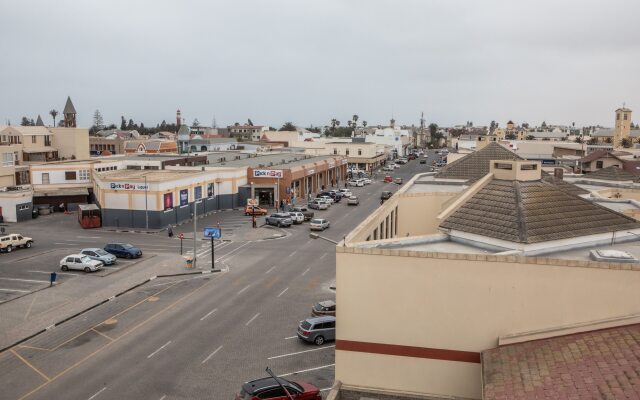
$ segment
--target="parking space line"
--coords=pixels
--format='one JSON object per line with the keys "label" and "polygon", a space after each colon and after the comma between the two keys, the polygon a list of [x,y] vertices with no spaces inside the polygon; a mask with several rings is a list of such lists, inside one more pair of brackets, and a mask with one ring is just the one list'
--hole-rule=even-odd
{"label": "parking space line", "polygon": [[90,397],[89,396],[88,400],[91,400],[95,398],[101,393],[108,388],[106,386],[104,387],[100,390]]}
{"label": "parking space line", "polygon": [[16,347],[23,348],[24,348],[36,350],[45,351],[49,352],[51,350],[38,347],[26,345],[19,345]]}
{"label": "parking space line", "polygon": [[78,243],[70,243],[64,242],[66,243],[55,243],[53,244],[60,245],[77,246],[78,246],[82,245]]}
{"label": "parking space line", "polygon": [[11,354],[12,353],[29,367],[34,371],[44,378],[47,382],[50,382],[51,380],[49,377],[35,367],[25,359],[21,356],[13,349],[10,350]]}
{"label": "parking space line", "polygon": [[114,339],[103,333],[99,331],[94,328],[90,329],[101,336],[102,336],[111,341],[115,340]]}
{"label": "parking space line", "polygon": [[295,336],[286,337],[283,339],[288,340],[293,339],[298,337],[297,335]]}
{"label": "parking space line", "polygon": [[211,315],[213,313],[217,311],[217,307],[216,309],[214,309],[209,312],[201,318],[200,317],[200,321],[204,320],[205,319]]}
{"label": "parking space line", "polygon": [[326,257],[328,253],[324,253],[320,258],[321,261],[324,257]]}
{"label": "parking space line", "polygon": [[215,355],[219,350],[223,348],[223,347],[221,344],[219,347],[203,360],[201,363],[202,364],[206,363],[209,359]]}
{"label": "parking space line", "polygon": [[[222,259],[226,257],[228,258],[224,261],[227,261],[232,257],[231,254],[248,245],[252,243],[250,242],[246,242],[246,243],[240,246],[226,254],[216,260],[216,262],[218,262],[222,260]],[[237,252],[236,254],[233,255],[237,255]]]}
{"label": "parking space line", "polygon": [[293,252],[289,254],[289,257],[295,256],[294,255],[298,252],[296,251],[298,250],[294,251]]}
{"label": "parking space line", "polygon": [[26,321],[32,309],[33,305],[35,302],[39,294],[40,293],[36,293],[29,305],[29,306],[26,312],[23,320]]}
{"label": "parking space line", "polygon": [[158,400],[164,400],[166,397],[166,395],[164,395]]}
{"label": "parking space line", "polygon": [[274,269],[275,269],[276,266],[275,265],[273,266],[266,271],[265,274],[271,273],[270,272]]}
{"label": "parking space line", "polygon": [[300,275],[302,276],[307,275],[305,274],[309,272],[311,267],[309,267]]}
{"label": "parking space line", "polygon": [[16,278],[0,278],[0,280],[17,281],[22,282],[41,283],[49,283],[49,281],[39,280],[22,279]]}
{"label": "parking space line", "polygon": [[334,364],[330,364],[318,367],[312,368],[307,369],[293,372],[284,374],[280,374],[278,375],[279,377],[290,376],[296,374],[313,371],[323,369],[329,368],[335,366],[335,362]]}
{"label": "parking space line", "polygon": [[270,357],[266,358],[269,360],[281,358],[289,356],[301,354],[310,352],[323,350],[333,348],[335,348],[335,345],[329,345],[331,346],[326,346],[302,351],[275,356]]}
{"label": "parking space line", "polygon": [[255,320],[260,314],[261,313],[258,313],[252,317],[245,325],[245,326],[249,326],[249,324]]}
{"label": "parking space line", "polygon": [[280,294],[277,295],[278,298],[282,296],[288,289],[288,287],[281,291]]}
{"label": "parking space line", "polygon": [[10,289],[0,288],[0,291],[13,292],[24,293],[28,293],[31,292],[26,290]]}
{"label": "parking space line", "polygon": [[155,351],[147,356],[147,359],[149,359],[159,352],[171,343],[173,341],[169,341]]}
{"label": "parking space line", "polygon": [[250,284],[249,284],[239,291],[236,293],[239,295],[249,288],[252,285]]}

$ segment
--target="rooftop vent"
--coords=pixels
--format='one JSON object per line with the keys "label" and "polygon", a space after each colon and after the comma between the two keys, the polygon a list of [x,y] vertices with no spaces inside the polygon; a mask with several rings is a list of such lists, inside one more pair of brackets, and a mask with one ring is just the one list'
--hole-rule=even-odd
{"label": "rooftop vent", "polygon": [[592,260],[606,262],[631,263],[638,263],[639,261],[636,257],[625,251],[617,250],[590,250],[590,256]]}

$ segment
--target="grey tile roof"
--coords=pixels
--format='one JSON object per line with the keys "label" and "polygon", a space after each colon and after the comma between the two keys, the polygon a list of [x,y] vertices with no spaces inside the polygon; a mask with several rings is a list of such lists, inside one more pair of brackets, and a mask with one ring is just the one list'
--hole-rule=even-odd
{"label": "grey tile roof", "polygon": [[611,166],[588,174],[584,177],[594,179],[612,181],[638,181],[639,177],[628,172],[615,166]]}
{"label": "grey tile roof", "polygon": [[578,195],[585,194],[589,193],[589,191],[578,186],[574,184],[567,182],[562,179],[549,174],[543,174],[542,180],[549,183],[556,185],[559,189],[574,195]]}
{"label": "grey tile roof", "polygon": [[70,98],[70,96],[68,96],[63,112],[63,114],[76,114],[76,111]]}
{"label": "grey tile roof", "polygon": [[640,228],[640,224],[633,219],[576,196],[554,184],[542,180],[534,181],[520,181],[492,180],[451,215],[441,223],[440,227],[518,243],[536,243],[602,233]]}
{"label": "grey tile roof", "polygon": [[465,179],[471,182],[478,180],[490,172],[490,160],[521,160],[522,158],[515,153],[496,142],[492,142],[483,148],[465,156],[449,164],[436,174],[434,178],[449,179]]}

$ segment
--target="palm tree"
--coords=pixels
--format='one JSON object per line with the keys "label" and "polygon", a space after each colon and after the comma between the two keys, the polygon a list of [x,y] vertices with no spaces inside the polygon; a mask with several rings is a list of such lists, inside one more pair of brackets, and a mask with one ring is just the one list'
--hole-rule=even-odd
{"label": "palm tree", "polygon": [[53,109],[49,112],[53,119],[53,127],[57,126],[56,125],[56,116],[58,115],[58,111],[54,109]]}
{"label": "palm tree", "polygon": [[352,118],[352,119],[355,125],[356,122],[357,124],[357,122],[359,118],[359,116],[354,114]]}
{"label": "palm tree", "polygon": [[366,128],[367,124],[368,124],[366,120],[363,120],[362,122],[363,128]]}

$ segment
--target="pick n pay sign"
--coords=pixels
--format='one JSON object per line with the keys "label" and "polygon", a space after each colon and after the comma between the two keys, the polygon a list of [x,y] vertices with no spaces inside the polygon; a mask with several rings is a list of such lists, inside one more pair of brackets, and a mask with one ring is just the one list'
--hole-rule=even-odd
{"label": "pick n pay sign", "polygon": [[255,169],[257,170],[253,170],[253,177],[258,178],[283,178],[283,171],[281,170],[263,170]]}

